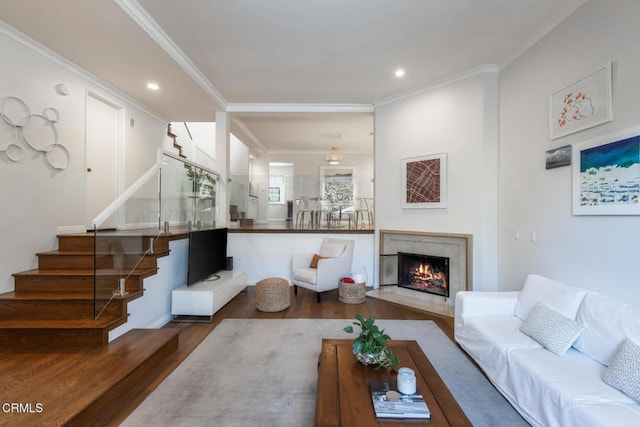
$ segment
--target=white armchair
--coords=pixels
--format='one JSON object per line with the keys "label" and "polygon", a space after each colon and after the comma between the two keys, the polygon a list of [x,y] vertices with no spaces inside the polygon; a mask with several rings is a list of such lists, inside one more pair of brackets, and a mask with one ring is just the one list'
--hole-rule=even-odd
{"label": "white armchair", "polygon": [[[338,239],[325,238],[318,253],[294,254],[292,260],[292,270],[291,274],[294,287],[294,294],[297,295],[297,287],[299,286],[313,291],[317,293],[317,301],[320,302],[322,292],[338,288],[340,279],[351,274],[351,270],[354,246],[354,240]],[[317,267],[313,268],[314,255],[316,255]]]}

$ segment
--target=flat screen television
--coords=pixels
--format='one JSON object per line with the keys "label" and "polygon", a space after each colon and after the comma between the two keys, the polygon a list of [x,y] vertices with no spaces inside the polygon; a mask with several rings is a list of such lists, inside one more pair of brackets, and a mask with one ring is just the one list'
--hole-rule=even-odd
{"label": "flat screen television", "polygon": [[225,268],[226,264],[227,242],[227,228],[219,228],[217,229],[201,230],[191,231],[189,235],[189,240],[187,285],[191,285],[200,281],[210,278],[214,279],[213,275]]}

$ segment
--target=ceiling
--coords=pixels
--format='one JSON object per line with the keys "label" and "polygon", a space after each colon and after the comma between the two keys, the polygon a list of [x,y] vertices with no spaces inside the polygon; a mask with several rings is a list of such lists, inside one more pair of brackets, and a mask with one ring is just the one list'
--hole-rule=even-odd
{"label": "ceiling", "polygon": [[[213,121],[216,110],[233,112],[233,130],[254,152],[326,150],[332,145],[340,145],[344,152],[371,152],[373,148],[373,105],[398,95],[423,88],[489,64],[499,68],[505,66],[582,5],[587,0],[306,0],[57,0],[0,0],[0,20],[64,57],[169,121]],[[154,93],[145,88],[148,81],[157,82],[161,89]],[[404,78],[395,78],[393,72],[400,67],[406,70]]]}

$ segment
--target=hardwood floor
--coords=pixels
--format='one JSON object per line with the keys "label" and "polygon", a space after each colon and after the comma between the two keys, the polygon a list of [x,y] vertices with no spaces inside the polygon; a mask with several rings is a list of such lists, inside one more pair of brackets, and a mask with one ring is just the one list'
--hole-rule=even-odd
{"label": "hardwood floor", "polygon": [[[155,339],[147,333],[136,340],[136,334],[116,340],[102,349],[61,351],[55,352],[18,351],[0,347],[0,394],[4,403],[11,402],[22,404],[21,413],[0,411],[0,425],[70,425],[117,426],[188,356],[224,318],[286,318],[353,319],[356,313],[379,319],[433,320],[453,340],[453,319],[405,307],[369,297],[363,304],[352,305],[339,303],[337,290],[323,294],[321,303],[317,302],[315,293],[300,288],[296,297],[291,287],[291,306],[282,312],[266,313],[255,310],[255,288],[250,286],[214,315],[212,322],[170,322],[161,329],[149,332],[157,333]],[[110,406],[119,409],[106,411],[101,406],[83,402],[90,395],[95,395],[97,389]],[[144,368],[122,375],[128,364],[146,357],[151,362]],[[160,357],[144,355],[160,345],[161,339],[166,340]],[[43,408],[36,405],[44,400],[48,402]],[[117,380],[119,385],[111,387]]]}

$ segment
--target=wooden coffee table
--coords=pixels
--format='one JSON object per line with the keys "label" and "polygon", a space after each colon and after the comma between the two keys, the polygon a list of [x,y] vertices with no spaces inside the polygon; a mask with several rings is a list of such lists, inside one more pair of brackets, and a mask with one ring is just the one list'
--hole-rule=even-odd
{"label": "wooden coffee table", "polygon": [[395,380],[397,376],[384,369],[377,371],[358,362],[351,350],[353,340],[323,339],[322,350],[319,360],[319,370],[315,424],[319,427],[334,426],[356,427],[360,426],[367,427],[379,425],[387,427],[411,424],[435,426],[473,426],[470,422],[416,341],[407,341],[393,340],[387,344],[400,359],[400,367],[411,367],[416,373],[418,390],[422,393],[431,413],[430,420],[397,420],[376,418],[370,394],[369,385],[370,380]]}

